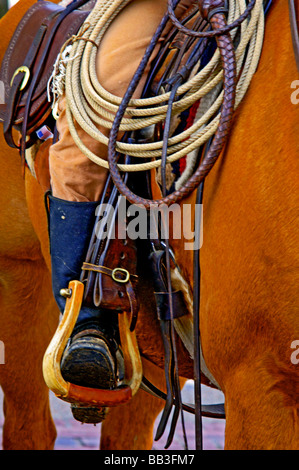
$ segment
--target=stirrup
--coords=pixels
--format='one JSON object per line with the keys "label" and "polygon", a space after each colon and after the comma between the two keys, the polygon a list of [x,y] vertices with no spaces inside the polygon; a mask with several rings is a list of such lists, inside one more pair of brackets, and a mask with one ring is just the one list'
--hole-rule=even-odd
{"label": "stirrup", "polygon": [[[64,312],[60,323],[45,353],[43,360],[43,373],[45,381],[49,389],[59,398],[65,401],[82,405],[90,405],[94,407],[112,407],[129,402],[138,390],[142,380],[142,365],[135,332],[130,330],[130,319],[126,312],[119,315],[119,329],[122,349],[124,355],[126,376],[122,384],[116,388],[111,390],[90,388],[77,385],[65,381],[61,373],[61,369],[60,364],[63,352],[75,326],[81,307],[84,290],[84,285],[79,281],[70,281],[68,288],[71,295],[67,298]],[[128,373],[132,376],[127,377]]]}

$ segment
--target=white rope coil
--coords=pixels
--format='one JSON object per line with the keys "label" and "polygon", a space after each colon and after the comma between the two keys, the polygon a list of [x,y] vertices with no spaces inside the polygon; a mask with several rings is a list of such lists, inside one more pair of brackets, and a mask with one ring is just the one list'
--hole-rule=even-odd
{"label": "white rope coil", "polygon": [[[105,168],[109,168],[107,161],[89,150],[78,136],[74,121],[88,134],[97,141],[108,146],[108,137],[99,130],[98,125],[110,130],[122,98],[110,93],[99,83],[96,72],[96,57],[97,49],[94,44],[99,46],[106,31],[113,20],[131,0],[99,0],[81,28],[81,37],[85,40],[74,40],[66,65],[65,92],[67,105],[66,112],[69,128],[74,141],[81,151],[93,162]],[[195,102],[211,95],[211,91],[220,86],[222,90],[216,99],[209,103],[189,128],[177,135],[171,137],[168,142],[168,164],[196,150],[215,134],[219,121],[219,112],[223,98],[222,82],[223,74],[220,59],[220,52],[216,50],[211,60],[200,72],[196,73],[178,89],[177,95],[183,97],[173,104],[173,113],[178,114],[192,106]],[[245,95],[258,64],[262,48],[264,35],[264,21],[263,0],[257,0],[249,18],[241,24],[240,38],[236,51],[237,71],[238,79],[235,108],[238,107]],[[161,122],[165,119],[170,92],[143,99],[131,99],[125,116],[121,122],[120,131],[135,131]],[[120,171],[142,171],[160,167],[163,141],[144,144],[132,144],[118,141],[115,150],[133,157],[153,159],[149,162],[129,165],[119,164]],[[229,1],[228,23],[232,23],[246,8],[246,0]]]}

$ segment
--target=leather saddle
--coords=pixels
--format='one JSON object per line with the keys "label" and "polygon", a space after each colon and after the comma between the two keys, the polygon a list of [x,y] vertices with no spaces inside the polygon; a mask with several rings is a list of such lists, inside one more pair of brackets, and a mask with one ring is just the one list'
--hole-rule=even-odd
{"label": "leather saddle", "polygon": [[3,59],[0,71],[0,79],[4,85],[4,104],[0,104],[0,121],[3,121],[3,130],[6,141],[10,147],[19,147],[14,141],[12,135],[13,126],[23,135],[21,140],[23,149],[29,145],[28,136],[36,140],[35,132],[46,122],[51,113],[51,105],[48,101],[47,92],[47,84],[53,70],[53,66],[63,44],[68,38],[77,33],[89,12],[77,9],[88,2],[85,0],[75,0],[66,8],[48,1],[39,0],[25,14],[18,25],[12,37]]}

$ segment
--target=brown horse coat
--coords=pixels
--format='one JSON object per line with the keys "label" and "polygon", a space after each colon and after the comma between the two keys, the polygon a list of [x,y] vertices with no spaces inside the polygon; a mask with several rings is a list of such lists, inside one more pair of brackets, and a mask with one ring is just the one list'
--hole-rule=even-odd
{"label": "brown horse coat", "polygon": [[[298,107],[291,102],[291,85],[298,75],[293,55],[286,0],[275,0],[266,25],[265,43],[259,67],[246,98],[236,114],[234,128],[226,151],[207,179],[204,192],[204,239],[201,251],[201,331],[203,351],[208,366],[225,393],[227,422],[226,429],[226,449],[299,449],[298,404],[299,380],[298,365],[291,362],[292,342],[299,339],[298,300]],[[1,209],[0,255],[1,259],[1,340],[5,342],[6,364],[1,366],[0,377],[5,396],[6,420],[4,430],[4,448],[52,448],[55,433],[49,410],[47,392],[41,376],[41,358],[57,323],[57,315],[50,291],[49,274],[41,254],[48,258],[46,223],[41,189],[31,175],[26,171],[26,192],[29,210],[34,230],[29,222],[18,155],[2,144],[1,160],[7,171],[1,173]],[[152,422],[162,405],[141,391],[128,406],[113,411],[103,425],[102,448],[150,448],[152,440]],[[144,316],[139,324],[138,340],[147,358],[159,362],[156,345],[146,343],[149,334],[159,341],[158,329],[148,329],[154,318]],[[1,20],[1,30],[11,34],[18,20],[31,2],[26,0],[12,10],[10,15]],[[179,263],[187,280],[192,284],[191,260],[182,249],[182,241],[172,241]],[[130,418],[130,428],[118,437],[121,425],[120,412],[126,421]],[[185,365],[182,375],[189,376],[191,369],[186,361],[182,361]],[[159,370],[149,367],[153,376]],[[148,410],[144,418],[141,409]],[[7,46],[4,40],[2,54]],[[146,371],[149,363],[144,361]]]}

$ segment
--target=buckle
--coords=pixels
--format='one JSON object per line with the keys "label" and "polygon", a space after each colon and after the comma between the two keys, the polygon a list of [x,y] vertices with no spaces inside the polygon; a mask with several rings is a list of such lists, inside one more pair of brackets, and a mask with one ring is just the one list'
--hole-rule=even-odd
{"label": "buckle", "polygon": [[30,77],[30,71],[28,67],[26,66],[19,66],[15,71],[13,75],[10,83],[10,87],[11,87],[15,78],[18,73],[24,73],[25,75],[23,79],[19,89],[20,91],[24,89],[28,82]]}
{"label": "buckle", "polygon": [[[130,274],[126,269],[120,268],[114,268],[111,274],[112,279],[117,282],[120,283],[124,283],[128,282],[130,278]],[[117,278],[116,275],[117,273],[121,273],[121,275],[125,274],[125,277],[123,278]]]}

